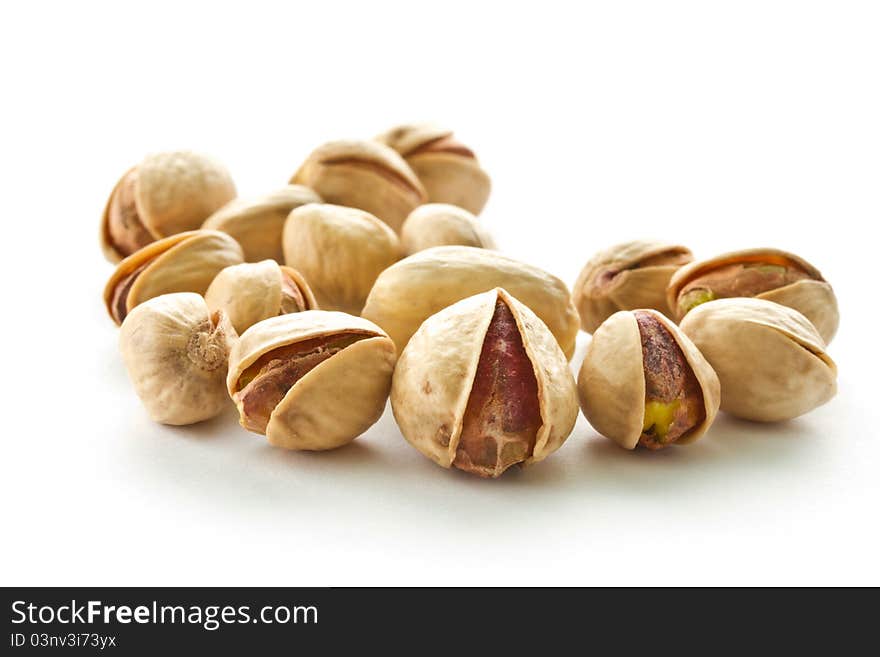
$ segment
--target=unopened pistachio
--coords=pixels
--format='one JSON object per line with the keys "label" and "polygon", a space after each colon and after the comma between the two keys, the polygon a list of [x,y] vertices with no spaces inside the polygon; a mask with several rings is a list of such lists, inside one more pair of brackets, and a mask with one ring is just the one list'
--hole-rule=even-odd
{"label": "unopened pistachio", "polygon": [[418,207],[408,216],[402,227],[400,239],[404,254],[409,255],[434,246],[459,245],[495,249],[494,242],[488,232],[474,215],[460,207],[443,203],[430,203]]}

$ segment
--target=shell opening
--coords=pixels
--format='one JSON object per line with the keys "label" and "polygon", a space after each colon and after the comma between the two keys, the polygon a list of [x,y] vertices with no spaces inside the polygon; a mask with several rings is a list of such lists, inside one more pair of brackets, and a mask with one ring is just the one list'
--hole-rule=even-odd
{"label": "shell opening", "polygon": [[600,271],[596,277],[594,285],[598,288],[608,287],[614,282],[618,275],[624,271],[634,270],[651,267],[670,266],[674,266],[678,267],[687,264],[691,261],[692,257],[689,252],[684,251],[680,249],[671,249],[657,253],[631,263],[623,267],[608,268]]}
{"label": "shell opening", "polygon": [[111,314],[114,320],[120,325],[128,314],[127,303],[128,296],[131,289],[138,278],[152,261],[151,259],[141,265],[127,275],[121,278],[115,285],[111,299],[110,308]]}
{"label": "shell opening", "polygon": [[112,193],[107,212],[107,224],[106,228],[108,241],[115,251],[125,257],[153,242],[154,238],[146,228],[139,214],[135,198],[138,180],[138,171],[135,167],[125,175]]}
{"label": "shell opening", "polygon": [[410,151],[406,154],[406,158],[412,156],[424,153],[448,153],[458,155],[472,159],[476,159],[474,152],[463,144],[450,135],[425,142]]}
{"label": "shell opening", "polygon": [[302,291],[294,279],[282,268],[281,271],[281,303],[279,315],[301,312],[308,309],[308,304]]}
{"label": "shell opening", "polygon": [[380,176],[410,194],[415,195],[420,201],[422,198],[422,193],[420,189],[414,185],[407,179],[396,171],[389,167],[383,166],[371,160],[354,157],[341,157],[323,160],[321,163],[326,166],[348,166],[369,171]]}

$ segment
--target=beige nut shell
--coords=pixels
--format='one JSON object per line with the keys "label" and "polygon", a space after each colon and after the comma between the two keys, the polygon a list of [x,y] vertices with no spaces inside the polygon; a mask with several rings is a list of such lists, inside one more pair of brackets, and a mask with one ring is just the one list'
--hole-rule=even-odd
{"label": "beige nut shell", "polygon": [[754,298],[772,301],[797,310],[813,323],[826,344],[830,343],[836,333],[839,323],[839,311],[836,296],[831,286],[823,277],[819,270],[801,257],[786,251],[770,248],[756,248],[726,253],[713,258],[692,263],[681,268],[673,276],[667,289],[667,301],[671,309],[677,314],[677,300],[680,292],[688,282],[701,275],[719,267],[732,264],[753,262],[796,266],[809,274],[812,278],[798,281],[789,285],[756,295]]}
{"label": "beige nut shell", "polygon": [[367,299],[361,315],[382,327],[394,341],[400,352],[425,319],[461,299],[500,287],[529,307],[548,327],[555,336],[567,358],[573,354],[579,321],[568,290],[561,280],[542,270],[491,250],[465,246],[444,246],[430,248],[403,259],[380,274]]}
{"label": "beige nut shell", "polygon": [[215,417],[229,405],[225,382],[229,352],[236,339],[234,330],[223,313],[211,313],[201,296],[193,293],[174,293],[153,298],[134,309],[123,322],[119,337],[119,348],[131,382],[151,418],[157,422],[174,425],[187,425]]}
{"label": "beige nut shell", "polygon": [[463,419],[485,337],[498,299],[506,303],[516,321],[527,354],[533,365],[538,386],[539,404],[542,421],[532,456],[524,464],[541,461],[561,446],[572,430],[577,418],[577,396],[574,382],[565,356],[544,323],[527,307],[504,290],[497,288],[459,301],[428,318],[413,336],[402,353],[394,373],[391,394],[392,410],[403,434],[414,447],[441,466],[449,468],[454,460],[462,429]]}
{"label": "beige nut shell", "polygon": [[105,286],[104,300],[109,314],[114,317],[110,307],[116,285],[124,278],[142,266],[146,266],[129,290],[126,300],[127,313],[143,302],[160,295],[176,292],[192,292],[204,294],[214,277],[225,267],[243,262],[243,256],[240,246],[232,237],[220,231],[197,230],[177,234],[154,242],[137,251],[119,263]]}
{"label": "beige nut shell", "polygon": [[[227,169],[218,161],[208,156],[190,151],[173,151],[150,154],[137,166],[138,178],[135,190],[135,203],[138,215],[145,228],[157,240],[174,234],[199,228],[208,216],[236,196],[236,188]],[[111,242],[108,227],[109,210],[113,196],[126,177],[128,171],[114,187],[106,204],[102,218],[101,237],[102,248],[106,258],[112,262],[118,262],[123,259],[123,253],[119,252]]]}
{"label": "beige nut shell", "polygon": [[359,332],[369,336],[352,344],[311,369],[294,384],[271,413],[266,433],[269,444],[289,449],[306,450],[327,450],[349,443],[375,423],[383,413],[388,396],[396,357],[395,345],[378,326],[366,320],[339,312],[311,310],[277,317],[259,322],[246,331],[232,350],[227,381],[228,392],[236,402],[237,383],[243,372],[262,355],[278,348],[314,338],[345,332]]}
{"label": "beige nut shell", "polygon": [[715,370],[721,382],[721,409],[736,416],[755,421],[781,421],[799,416],[830,400],[836,393],[837,366],[826,353],[824,342],[811,322],[796,310],[764,299],[750,298],[731,298],[711,301],[695,307],[682,320],[680,328],[696,345]]}
{"label": "beige nut shell", "polygon": [[[646,385],[640,332],[634,312],[626,310],[614,313],[595,331],[578,374],[577,385],[580,404],[585,416],[595,430],[630,451],[636,447],[642,434],[645,410]],[[700,438],[714,421],[720,402],[720,384],[716,373],[690,339],[666,316],[652,309],[637,309],[657,319],[669,333],[681,350],[701,389],[705,416],[703,422],[676,440],[674,444],[689,444]]]}
{"label": "beige nut shell", "polygon": [[286,274],[294,283],[301,293],[308,309],[317,309],[317,302],[304,277],[293,268],[278,265],[276,261],[270,259],[255,263],[243,263],[227,267],[220,271],[211,283],[205,294],[205,300],[211,310],[223,310],[239,335],[257,322],[282,314],[282,275]]}
{"label": "beige nut shell", "polygon": [[386,224],[367,212],[358,209],[327,204],[312,204],[298,208],[291,213],[285,225],[283,234],[284,262],[302,273],[309,283],[321,308],[359,314],[376,279],[381,272],[400,258],[400,245],[398,237]]}
{"label": "beige nut shell", "polygon": [[458,245],[494,249],[495,243],[491,236],[472,213],[460,207],[444,203],[428,203],[417,208],[408,216],[401,229],[401,246],[404,254],[409,255],[435,246]]}
{"label": "beige nut shell", "polygon": [[279,263],[283,263],[282,233],[284,224],[291,211],[303,205],[322,202],[320,196],[309,188],[302,185],[288,185],[283,188],[263,196],[251,199],[236,199],[226,204],[208,217],[202,227],[226,232],[236,239],[242,247],[246,262],[257,262],[267,259],[272,259]]}
{"label": "beige nut shell", "polygon": [[407,215],[417,206],[427,201],[425,190],[415,173],[397,152],[383,144],[372,141],[334,141],[319,147],[312,153],[289,182],[305,185],[313,189],[328,203],[358,208],[373,214],[398,232]]}
{"label": "beige nut shell", "polygon": [[[661,312],[669,317],[674,317],[667,301],[666,290],[671,277],[682,265],[653,265],[631,268],[638,263],[659,255],[668,253],[674,255],[691,256],[690,250],[683,246],[654,241],[638,240],[617,245],[596,254],[582,269],[573,288],[573,300],[581,319],[581,327],[588,333],[594,332],[600,324],[617,311],[647,308]],[[601,276],[607,271],[619,271],[608,285],[601,285]]]}

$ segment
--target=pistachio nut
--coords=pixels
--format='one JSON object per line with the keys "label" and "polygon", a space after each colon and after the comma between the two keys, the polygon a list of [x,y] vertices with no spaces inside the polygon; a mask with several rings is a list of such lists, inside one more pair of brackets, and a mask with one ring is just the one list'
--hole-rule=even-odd
{"label": "pistachio nut", "polygon": [[667,317],[653,309],[619,310],[599,326],[587,348],[577,381],[580,404],[584,414],[595,430],[627,449],[634,449],[638,444],[654,451],[675,444],[688,444],[700,438],[713,422],[719,408],[720,394],[719,380],[712,368],[687,336]]}
{"label": "pistachio nut", "polygon": [[394,344],[380,328],[364,319],[338,312],[311,310],[298,313],[279,316],[259,322],[244,332],[232,351],[227,380],[228,391],[239,409],[241,425],[250,431],[266,435],[270,444],[288,449],[307,450],[331,449],[349,443],[376,422],[383,413],[389,392],[396,355]]}
{"label": "pistachio nut", "polygon": [[491,250],[465,246],[442,246],[430,248],[407,257],[383,271],[376,280],[361,315],[381,326],[394,341],[400,352],[425,319],[459,300],[501,286],[536,313],[555,336],[567,358],[573,354],[578,327],[578,317],[567,288],[561,280],[542,270]]}
{"label": "pistachio nut", "polygon": [[668,244],[660,242],[639,240],[616,245],[594,255],[582,270],[573,288],[573,301],[580,315],[582,328],[590,334],[610,316],[620,310],[631,310],[645,308],[657,310],[672,317],[666,298],[666,289],[670,279],[677,269],[693,260],[692,252],[684,246]]}
{"label": "pistachio nut", "polygon": [[119,347],[129,378],[148,413],[155,422],[174,425],[187,425],[215,417],[230,403],[225,384],[229,352],[237,336],[223,311],[210,311],[200,295],[186,292],[161,295],[149,300],[133,309],[122,324],[119,339]]}
{"label": "pistachio nut", "polygon": [[430,203],[418,207],[406,218],[401,230],[401,245],[405,256],[434,246],[459,245],[495,249],[494,240],[473,214],[457,206],[443,203]]}
{"label": "pistachio nut", "polygon": [[398,232],[405,218],[413,209],[427,200],[423,186],[409,166],[393,149],[374,141],[333,141],[314,150],[289,182],[305,185],[313,189],[328,203],[358,208],[373,214]]}
{"label": "pistachio nut", "polygon": [[839,313],[836,297],[830,284],[825,281],[818,269],[796,255],[776,249],[758,248],[729,253],[707,260],[692,263],[678,270],[672,278],[667,291],[668,302],[679,320],[697,305],[714,299],[738,297],[753,297],[773,301],[797,310],[813,323],[826,344],[832,340],[839,324]]}
{"label": "pistachio nut", "polygon": [[825,344],[815,327],[805,316],[793,309],[771,301],[755,298],[729,298],[703,303],[689,311],[680,324],[681,330],[688,335],[716,371],[721,383],[721,410],[745,419],[768,422],[787,420],[801,415],[825,403],[836,394],[837,367],[825,351]]}
{"label": "pistachio nut", "polygon": [[312,204],[295,209],[290,215],[283,230],[284,261],[302,273],[308,281],[321,308],[359,314],[378,275],[400,258],[400,246],[398,237],[388,226],[369,213],[358,209],[327,204]]}
{"label": "pistachio nut", "polygon": [[240,334],[257,322],[279,315],[300,312],[318,307],[314,296],[302,274],[291,267],[278,265],[276,261],[270,259],[255,263],[243,263],[227,267],[217,274],[205,294],[205,300],[212,311],[223,310],[229,318],[236,331]]}
{"label": "pistachio nut", "polygon": [[283,225],[291,211],[305,204],[322,202],[321,198],[311,189],[302,185],[288,185],[283,188],[260,197],[249,199],[234,199],[219,209],[206,219],[202,227],[226,232],[236,239],[242,247],[246,262],[257,262],[267,259],[283,262],[282,238]]}
{"label": "pistachio nut", "polygon": [[394,373],[391,394],[392,410],[404,436],[418,450],[444,468],[454,467],[485,477],[497,477],[512,465],[539,462],[561,446],[573,428],[577,415],[576,388],[564,354],[545,324],[530,309],[506,291],[498,288],[459,301],[426,319],[404,349]]}
{"label": "pistachio nut", "polygon": [[377,140],[388,145],[400,153],[416,174],[427,192],[428,202],[449,203],[463,208],[476,215],[482,211],[490,195],[491,183],[488,175],[481,167],[473,151],[455,139],[452,131],[428,124],[399,126],[379,136]]}
{"label": "pistachio nut", "polygon": [[109,314],[117,324],[121,324],[129,312],[140,303],[159,295],[176,292],[194,292],[203,295],[214,278],[221,270],[230,265],[241,263],[243,258],[241,248],[235,240],[225,233],[208,230],[197,230],[176,234],[149,244],[126,258],[119,263],[104,288],[104,301]]}
{"label": "pistachio nut", "polygon": [[112,262],[117,262],[154,241],[181,232],[197,229],[210,214],[236,196],[235,186],[226,168],[211,157],[188,151],[174,151],[147,155],[142,162],[125,173],[115,186],[106,204],[102,218],[101,235],[102,248],[106,258]]}

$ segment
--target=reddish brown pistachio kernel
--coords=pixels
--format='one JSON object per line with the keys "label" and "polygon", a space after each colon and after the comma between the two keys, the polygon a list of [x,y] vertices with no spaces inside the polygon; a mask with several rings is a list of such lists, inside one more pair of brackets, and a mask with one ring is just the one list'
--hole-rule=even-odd
{"label": "reddish brown pistachio kernel", "polygon": [[123,256],[127,256],[154,241],[153,237],[145,227],[138,213],[135,199],[138,177],[138,172],[136,168],[127,173],[112,194],[108,209],[107,226],[110,244]]}
{"label": "reddish brown pistachio kernel", "polygon": [[282,269],[281,276],[281,305],[279,315],[300,312],[308,309],[308,305],[301,290],[295,281],[286,273]]}
{"label": "reddish brown pistachio kernel", "polygon": [[522,462],[532,456],[538,431],[542,424],[534,367],[527,354],[515,319],[506,304],[499,298],[484,339],[476,372],[464,416],[461,434],[454,461],[456,467],[483,476],[498,476],[511,465]]}
{"label": "reddish brown pistachio kernel", "polygon": [[121,325],[128,313],[127,306],[128,295],[137,278],[152,261],[147,261],[129,274],[119,280],[114,289],[110,305],[113,318]]}
{"label": "reddish brown pistachio kernel", "polygon": [[341,157],[323,160],[322,164],[326,166],[349,166],[367,170],[383,177],[394,184],[417,196],[420,200],[422,195],[419,189],[414,186],[411,182],[391,168],[380,165],[373,161],[354,157]]}
{"label": "reddish brown pistachio kernel", "polygon": [[428,152],[439,152],[455,154],[474,159],[476,159],[474,152],[451,136],[441,137],[422,144],[406,154],[407,157]]}

